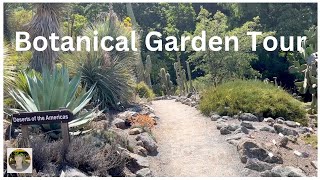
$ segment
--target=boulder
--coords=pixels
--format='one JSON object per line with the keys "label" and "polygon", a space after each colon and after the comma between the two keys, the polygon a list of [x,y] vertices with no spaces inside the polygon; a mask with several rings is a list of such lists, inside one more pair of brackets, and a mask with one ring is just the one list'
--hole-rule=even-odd
{"label": "boulder", "polygon": [[283,135],[287,135],[287,136],[291,135],[296,136],[298,135],[298,132],[296,130],[285,127],[284,126],[279,124],[276,124],[273,126],[277,133],[282,133]]}
{"label": "boulder", "polygon": [[210,117],[212,121],[217,121],[220,117],[221,119],[221,116],[216,114],[214,114]]}
{"label": "boulder", "polygon": [[148,168],[144,168],[139,170],[136,172],[137,177],[151,177],[152,175],[151,170]]}
{"label": "boulder", "polygon": [[271,163],[283,163],[283,161],[280,155],[274,155],[270,153],[264,148],[259,144],[253,140],[251,139],[249,139],[245,138],[247,139],[242,139],[237,146],[237,150],[240,156],[241,161],[242,163],[246,163],[248,158],[255,158],[261,161]]}
{"label": "boulder", "polygon": [[122,172],[123,176],[126,177],[137,177],[135,176],[137,175],[132,172],[126,167],[125,166]]}
{"label": "boulder", "polygon": [[112,126],[113,125],[118,128],[123,129],[127,128],[126,127],[126,125],[125,120],[119,118],[115,118],[112,122]]}
{"label": "boulder", "polygon": [[148,151],[143,147],[139,146],[136,146],[134,149],[134,153],[135,153],[142,156],[146,157],[148,155]]}
{"label": "boulder", "polygon": [[149,153],[153,153],[157,152],[157,149],[158,147],[155,141],[149,134],[145,132],[146,133],[143,133],[139,134],[136,138],[137,141],[141,141],[143,145],[141,146],[144,147]]}
{"label": "boulder", "polygon": [[250,129],[254,129],[254,128],[252,124],[252,123],[244,121],[242,121],[240,125],[246,128]]}
{"label": "boulder", "polygon": [[82,172],[78,169],[70,166],[66,166],[61,172],[60,177],[89,177],[84,173]]}
{"label": "boulder", "polygon": [[275,129],[269,126],[265,126],[261,128],[260,127],[260,131],[266,131],[272,133],[276,133],[276,131],[274,130]]}
{"label": "boulder", "polygon": [[306,176],[301,169],[290,166],[276,166],[269,170],[265,171],[261,173],[261,176],[264,177],[304,177]]}
{"label": "boulder", "polygon": [[141,133],[144,131],[140,128],[133,128],[129,130],[129,135],[136,135]]}
{"label": "boulder", "polygon": [[231,130],[230,132],[227,127],[222,127],[220,130],[220,134],[223,135],[231,134]]}
{"label": "boulder", "polygon": [[149,167],[149,163],[147,159],[147,158],[144,157],[137,154],[131,153],[129,153],[128,164],[131,168],[133,167],[137,169],[139,169]]}
{"label": "boulder", "polygon": [[225,127],[230,131],[234,131],[239,128],[240,128],[240,126],[236,124],[229,124]]}
{"label": "boulder", "polygon": [[250,158],[248,159],[247,160],[247,161],[245,165],[245,169],[246,168],[257,171],[262,172],[262,171],[271,170],[274,166],[273,164],[267,163],[259,160],[255,158]]}
{"label": "boulder", "polygon": [[245,127],[241,127],[240,130],[241,128],[241,132],[243,132],[245,134],[249,134],[249,130]]}
{"label": "boulder", "polygon": [[221,118],[225,120],[228,120],[233,119],[229,116],[222,116]]}
{"label": "boulder", "polygon": [[121,119],[126,120],[130,119],[135,116],[139,114],[138,113],[134,111],[126,111],[119,113],[117,116],[117,118]]}
{"label": "boulder", "polygon": [[259,121],[259,119],[257,118],[258,117],[250,113],[242,113],[241,115],[240,113],[239,119],[243,121]]}
{"label": "boulder", "polygon": [[292,121],[284,121],[284,124],[290,127],[296,128],[298,125],[296,122]]}
{"label": "boulder", "polygon": [[262,121],[269,123],[275,123],[275,120],[273,118],[269,117],[268,118],[264,118],[264,120]]}
{"label": "boulder", "polygon": [[285,119],[283,117],[279,117],[275,119],[275,122],[279,124],[284,124]]}

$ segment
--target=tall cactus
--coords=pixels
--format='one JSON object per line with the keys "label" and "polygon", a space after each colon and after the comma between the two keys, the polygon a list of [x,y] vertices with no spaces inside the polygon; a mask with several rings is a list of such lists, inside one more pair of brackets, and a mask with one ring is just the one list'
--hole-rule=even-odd
{"label": "tall cactus", "polygon": [[151,76],[152,64],[151,59],[149,55],[147,55],[146,60],[144,74],[145,81],[147,85],[151,88],[152,87],[151,80]]}
{"label": "tall cactus", "polygon": [[192,84],[191,73],[190,66],[189,62],[186,63],[187,67],[187,70],[189,82],[189,92],[193,92],[193,88],[194,89]]}
{"label": "tall cactus", "polygon": [[315,26],[304,32],[306,33],[307,39],[306,41],[302,42],[302,46],[303,50],[301,52],[305,62],[304,64],[300,64],[298,60],[295,60],[293,65],[289,67],[289,72],[291,73],[295,73],[302,74],[304,78],[305,79],[301,82],[295,82],[295,84],[298,88],[298,90],[302,95],[308,92],[313,95],[312,96],[311,108],[309,112],[309,113],[313,114],[316,113],[317,109],[317,67],[318,55],[316,51],[317,51],[317,26],[316,28]]}
{"label": "tall cactus", "polygon": [[[177,79],[176,80],[179,87],[180,95],[183,95],[185,92],[185,82],[183,76],[180,60],[178,54],[177,57],[177,62],[174,63],[174,67],[176,74]],[[185,72],[184,75],[185,77]]]}
{"label": "tall cactus", "polygon": [[170,79],[170,74],[165,72],[167,71],[163,68],[161,68],[160,71],[160,76],[161,86],[165,95],[171,95],[172,83],[172,81]]}

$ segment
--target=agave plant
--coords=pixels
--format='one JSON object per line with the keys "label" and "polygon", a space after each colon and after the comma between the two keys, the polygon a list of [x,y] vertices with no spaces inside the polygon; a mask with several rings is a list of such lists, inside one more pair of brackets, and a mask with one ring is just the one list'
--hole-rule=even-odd
{"label": "agave plant", "polygon": [[[51,71],[46,68],[42,69],[41,77],[31,74],[24,73],[27,83],[30,95],[20,89],[11,89],[9,92],[10,94],[23,110],[27,112],[33,112],[51,110],[56,110],[62,108],[68,109],[75,115],[75,119],[69,122],[69,127],[72,132],[83,130],[84,126],[88,124],[92,119],[98,116],[102,112],[96,112],[96,108],[86,112],[81,112],[82,109],[88,104],[92,97],[94,92],[95,84],[87,91],[85,91],[85,87],[78,92],[79,87],[81,78],[80,74],[75,75],[69,82],[69,76],[68,69],[64,67],[60,69],[55,69]],[[42,129],[47,132],[49,131],[49,135],[54,136],[54,132],[60,130],[60,125],[55,123],[51,124],[45,124],[41,125]]]}

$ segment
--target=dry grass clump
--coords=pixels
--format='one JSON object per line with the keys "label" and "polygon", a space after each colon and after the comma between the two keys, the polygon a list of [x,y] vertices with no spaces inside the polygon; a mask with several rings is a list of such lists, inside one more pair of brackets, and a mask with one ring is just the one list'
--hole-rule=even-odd
{"label": "dry grass clump", "polygon": [[137,116],[133,117],[130,118],[129,121],[133,127],[141,127],[150,129],[154,127],[155,123],[156,123],[154,119],[148,115],[138,114]]}

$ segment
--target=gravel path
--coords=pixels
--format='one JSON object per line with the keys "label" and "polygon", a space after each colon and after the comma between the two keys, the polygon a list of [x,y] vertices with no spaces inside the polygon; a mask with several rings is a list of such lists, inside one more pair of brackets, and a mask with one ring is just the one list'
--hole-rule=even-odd
{"label": "gravel path", "polygon": [[154,130],[154,134],[157,140],[159,148],[158,149],[159,152],[157,156],[150,157],[150,167],[153,172],[154,176],[227,176],[242,176],[241,173],[243,166],[240,161],[235,147],[227,143],[216,128],[215,124],[209,118],[204,116],[196,109],[171,100],[160,100],[158,101],[154,101],[152,106],[155,110],[155,114],[160,117],[158,124]]}

